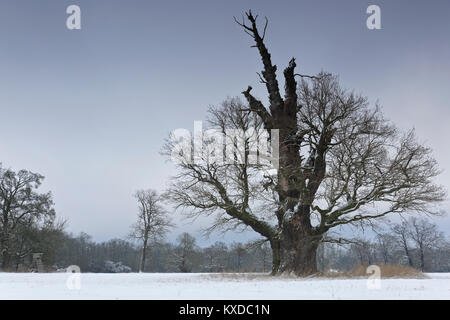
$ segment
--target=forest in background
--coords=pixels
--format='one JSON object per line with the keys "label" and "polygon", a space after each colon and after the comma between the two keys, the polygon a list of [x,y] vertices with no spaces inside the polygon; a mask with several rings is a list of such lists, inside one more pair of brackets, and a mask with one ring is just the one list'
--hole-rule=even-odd
{"label": "forest in background", "polygon": [[[175,243],[166,242],[166,235],[174,225],[167,217],[168,212],[162,205],[164,198],[152,190],[139,190],[135,195],[138,205],[137,222],[132,225],[129,235],[123,239],[114,239],[104,242],[95,242],[90,235],[83,233],[76,235],[67,232],[67,222],[57,218],[51,192],[41,193],[37,191],[44,179],[42,175],[25,170],[15,171],[0,167],[0,265],[2,271],[17,272],[39,271],[34,254],[41,253],[44,271],[50,272],[65,271],[67,267],[76,265],[84,272],[105,272],[109,273],[132,272],[270,272],[273,264],[273,251],[266,239],[245,243],[236,242],[229,245],[220,241],[206,247],[197,246],[197,239],[188,233],[182,233]],[[335,234],[331,234],[320,244],[316,257],[318,271],[349,270],[361,265],[386,264],[410,266],[425,272],[450,272],[450,241],[434,221],[424,218],[418,218],[411,215],[409,219],[404,219],[401,223],[386,225],[382,230],[379,225],[376,236],[369,239],[356,238],[344,239]]]}
{"label": "forest in background", "polygon": [[[396,229],[398,233],[392,232],[378,234],[373,240],[355,239],[353,243],[342,244],[324,243],[319,247],[317,258],[318,269],[322,271],[350,270],[360,265],[380,264],[409,265],[421,270],[421,255],[424,255],[424,272],[450,272],[450,243],[442,233],[436,233],[433,239],[428,235],[428,240],[422,243],[423,252],[419,243],[413,238],[411,224],[409,230],[401,228],[400,223]],[[239,242],[228,244],[219,241],[210,246],[202,247],[198,246],[194,237],[184,232],[175,243],[165,242],[151,243],[148,250],[144,272],[270,272],[272,263],[271,250],[267,243],[248,242],[243,244]],[[103,242],[95,242],[86,232],[75,235],[59,230],[47,231],[42,232],[39,242],[35,243],[33,252],[43,252],[42,259],[47,272],[63,271],[70,265],[78,265],[82,272],[104,272],[109,273],[138,272],[142,248],[131,241],[122,239],[114,239]],[[32,252],[9,266],[8,271],[33,271]],[[415,239],[427,239],[423,236]]]}

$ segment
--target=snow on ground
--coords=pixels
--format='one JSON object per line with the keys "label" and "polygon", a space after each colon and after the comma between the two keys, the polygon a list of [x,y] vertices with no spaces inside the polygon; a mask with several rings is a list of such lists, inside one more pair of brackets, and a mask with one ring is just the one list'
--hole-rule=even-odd
{"label": "snow on ground", "polygon": [[76,289],[76,282],[69,281],[69,289],[67,283],[68,278],[78,275],[63,273],[40,274],[34,273],[0,273],[0,299],[141,299],[174,300],[182,299],[191,300],[209,300],[222,299],[229,300],[272,299],[276,300],[301,299],[450,299],[450,273],[438,274],[427,274],[428,279],[382,279],[380,283],[381,289],[369,289],[367,285],[367,279],[331,279],[317,278],[303,279],[283,277],[271,277],[267,275],[245,274],[160,274],[154,273],[138,274],[134,273],[122,274],[80,274],[80,289]]}

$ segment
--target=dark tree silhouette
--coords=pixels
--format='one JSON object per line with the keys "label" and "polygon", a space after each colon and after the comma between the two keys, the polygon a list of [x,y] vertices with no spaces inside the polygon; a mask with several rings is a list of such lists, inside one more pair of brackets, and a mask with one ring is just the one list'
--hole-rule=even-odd
{"label": "dark tree silhouette", "polygon": [[3,169],[0,163],[0,238],[1,268],[3,271],[10,266],[12,254],[20,260],[31,252],[31,247],[25,245],[25,241],[30,240],[32,235],[32,231],[36,231],[38,224],[53,223],[55,216],[55,212],[53,208],[53,202],[51,193],[39,193],[36,191],[40,186],[44,178],[42,175],[25,170],[21,170],[17,172],[10,169]]}

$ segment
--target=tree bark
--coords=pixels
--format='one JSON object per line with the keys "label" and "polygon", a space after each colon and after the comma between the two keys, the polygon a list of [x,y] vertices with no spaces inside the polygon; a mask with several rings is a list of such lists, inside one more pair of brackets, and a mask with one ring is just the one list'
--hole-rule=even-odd
{"label": "tree bark", "polygon": [[144,272],[145,266],[146,257],[147,245],[147,239],[145,239],[143,245],[141,257],[139,272]]}
{"label": "tree bark", "polygon": [[9,262],[10,258],[9,254],[5,248],[2,253],[2,263],[1,267],[2,271],[6,271],[9,265]]}
{"label": "tree bark", "polygon": [[8,250],[8,246],[7,242],[8,241],[3,238],[1,241],[0,246],[0,252],[2,256],[2,259],[1,270],[5,272],[9,265],[10,257]]}
{"label": "tree bark", "polygon": [[424,253],[424,249],[423,246],[421,246],[419,247],[420,251],[420,268],[423,273],[425,269]]}
{"label": "tree bark", "polygon": [[279,270],[280,270],[281,258],[281,245],[279,240],[277,239],[272,239],[270,242],[271,247],[272,251],[272,269],[271,274],[274,275],[278,274]]}
{"label": "tree bark", "polygon": [[[285,228],[282,246],[282,257],[281,272],[293,273],[298,276],[309,276],[318,272],[316,258],[317,250],[321,240],[321,236],[313,234],[311,225],[308,217],[302,216],[295,216],[292,222]],[[305,208],[302,210],[310,210]]]}
{"label": "tree bark", "polygon": [[402,237],[403,245],[406,255],[408,259],[408,263],[410,267],[414,267],[410,252],[409,253],[409,249],[408,246],[406,242],[406,238],[403,236]]}
{"label": "tree bark", "polygon": [[292,273],[298,276],[307,276],[312,275],[318,272],[316,255],[318,248],[322,238],[322,234],[315,234],[311,225],[309,215],[310,209],[309,205],[304,205],[299,207],[298,211],[294,216],[290,222],[285,225],[283,232],[283,237],[281,241],[277,243],[272,243],[273,261],[273,265],[272,274],[287,273]]}

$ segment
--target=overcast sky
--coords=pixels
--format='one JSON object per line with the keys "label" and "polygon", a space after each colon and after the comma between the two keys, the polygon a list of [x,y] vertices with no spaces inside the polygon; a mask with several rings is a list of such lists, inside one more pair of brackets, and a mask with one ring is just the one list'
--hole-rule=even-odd
{"label": "overcast sky", "polygon": [[[169,131],[179,128],[193,129],[194,120],[204,120],[208,105],[219,103],[228,96],[238,95],[249,85],[254,86],[254,93],[265,101],[266,94],[256,75],[262,68],[256,49],[250,48],[251,40],[232,19],[250,8],[270,20],[266,40],[274,62],[282,70],[292,56],[297,58],[297,72],[311,74],[324,70],[338,74],[344,86],[368,96],[372,102],[379,101],[387,117],[404,129],[415,127],[420,140],[432,147],[443,172],[438,181],[448,188],[450,184],[450,155],[448,138],[450,134],[450,0],[420,1],[225,1],[51,0],[0,0],[0,163],[16,170],[24,168],[46,175],[43,190],[52,190],[58,215],[69,219],[69,232],[85,231],[99,240],[125,236],[136,215],[137,205],[132,195],[136,189],[153,188],[162,191],[174,168],[158,153]],[[81,6],[81,30],[68,30],[66,9],[71,3]],[[381,30],[368,30],[366,9],[372,3],[381,7]],[[179,220],[179,227],[168,237],[171,241],[182,231],[196,232],[206,222],[199,220],[191,225]],[[224,239],[218,235],[203,242],[242,240],[250,235],[228,234]],[[435,220],[450,232],[450,217]]]}

